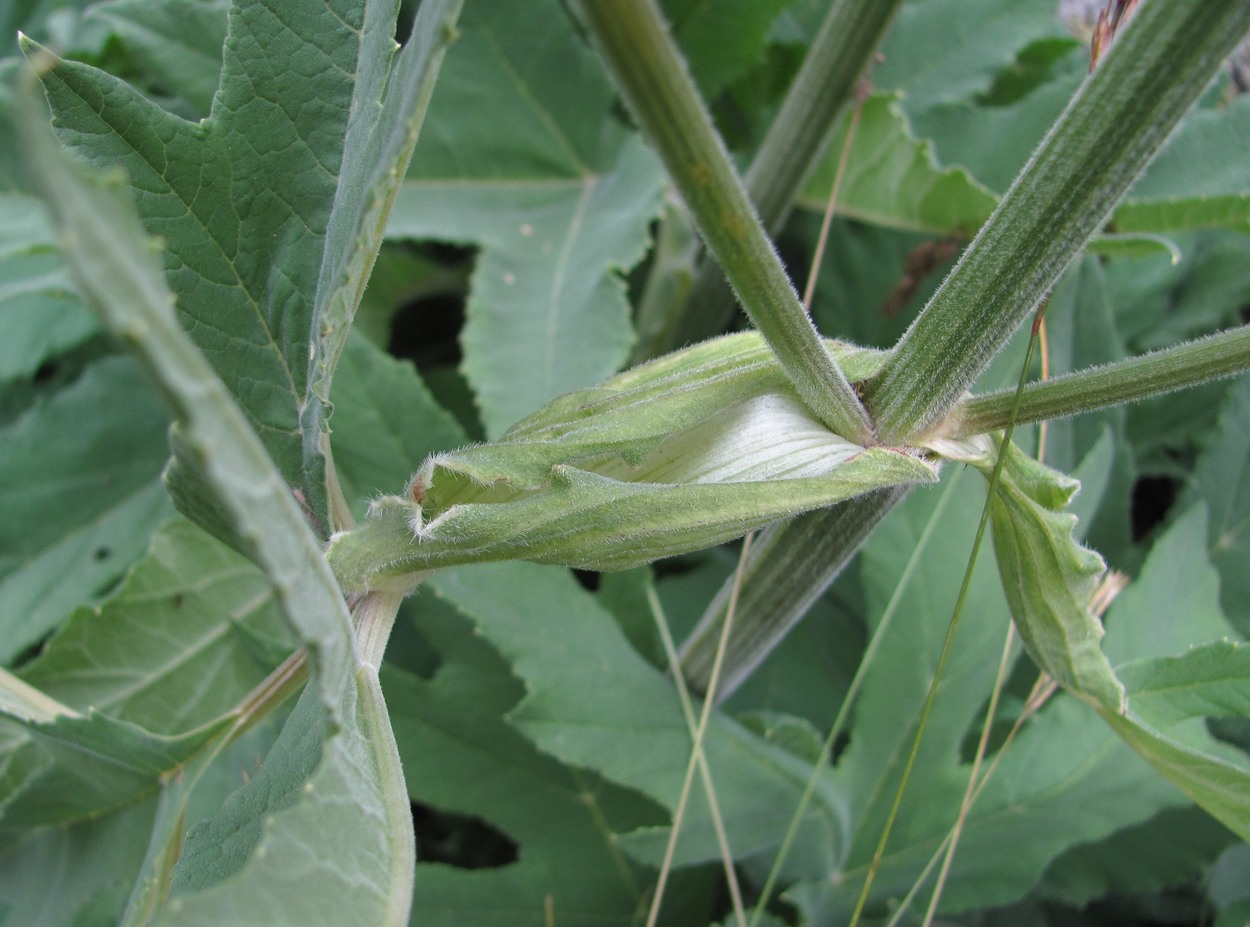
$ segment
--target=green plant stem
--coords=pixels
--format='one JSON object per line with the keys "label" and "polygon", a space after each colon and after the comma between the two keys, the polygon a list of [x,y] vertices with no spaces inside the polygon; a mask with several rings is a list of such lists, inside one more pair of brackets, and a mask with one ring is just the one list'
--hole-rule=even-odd
{"label": "green plant stem", "polygon": [[885,443],[901,443],[925,433],[957,403],[961,395],[1046,295],[1054,281],[1099,226],[1250,27],[1250,4],[1236,0],[1146,0],[1051,130],[956,267],[903,338],[879,377],[869,387],[867,400],[879,435]]}
{"label": "green plant stem", "polygon": [[[872,492],[838,505],[808,513],[770,527],[760,536],[744,566],[735,625],[725,653],[717,697],[721,701],[735,691],[759,663],[778,645],[841,572],[886,513],[907,494],[906,487],[893,487]],[[681,648],[681,669],[691,689],[701,694],[708,689],[720,637],[736,583],[736,573],[729,577]]]}
{"label": "green plant stem", "polygon": [[[917,724],[910,751],[892,804],[855,906],[849,927],[856,927],[867,901],[904,796],[937,695],[967,598],[977,557],[990,519],[991,501],[996,493],[1016,422],[1013,416],[1004,431],[998,445],[997,459],[988,481],[986,497],[950,622]],[[1042,303],[1035,315],[1032,332],[1016,389],[1017,399],[1023,391],[1046,306]]]}
{"label": "green plant stem", "polygon": [[893,591],[870,637],[816,761],[763,887],[749,927],[756,927],[777,885],[802,820],[813,797],[822,772],[830,761],[835,743],[845,730],[860,690],[875,663],[876,655],[887,635],[900,606],[904,592],[933,539],[940,515],[952,499],[951,488],[954,482],[948,482],[939,499],[933,515],[914,547],[902,574],[895,583]]}
{"label": "green plant stem", "polygon": [[[1020,398],[1017,422],[1023,424],[1068,416],[1152,397],[1250,369],[1250,324],[1211,336],[1123,361],[1079,371],[1026,386]],[[1015,390],[1005,390],[969,399],[957,406],[941,431],[953,438],[962,438],[1003,428],[1010,417],[1015,397]]]}
{"label": "green plant stem", "polygon": [[[776,235],[784,224],[807,177],[823,153],[836,126],[856,92],[856,83],[868,68],[873,53],[901,5],[903,0],[836,0],[830,6],[807,55],[744,178],[747,192],[769,234]],[[656,353],[708,338],[724,330],[736,308],[723,274],[714,263],[705,261],[699,268],[690,300]]]}
{"label": "green plant stem", "polygon": [[871,444],[871,429],[864,409],[846,377],[821,342],[755,212],[654,0],[578,0],[577,5],[594,41],[640,125],[660,155],[694,217],[702,235],[747,312],[776,355],[784,371],[808,407],[835,433],[861,444]]}

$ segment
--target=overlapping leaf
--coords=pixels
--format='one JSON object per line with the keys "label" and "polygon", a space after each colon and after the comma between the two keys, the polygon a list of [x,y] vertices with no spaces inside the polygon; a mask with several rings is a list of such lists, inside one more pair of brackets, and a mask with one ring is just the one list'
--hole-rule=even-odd
{"label": "overlapping leaf", "polygon": [[[1089,610],[1102,561],[1071,538],[1074,518],[1061,512],[1078,484],[1029,459],[1012,447],[990,504],[999,569],[1017,628],[1038,665],[1065,688],[1090,702],[1122,738],[1175,785],[1242,837],[1250,833],[1250,767],[1229,760],[1205,732],[1178,739],[1168,731],[1185,718],[1242,714],[1250,684],[1243,655],[1235,647],[1190,652],[1175,661],[1132,666],[1130,693],[1099,646],[1103,626]],[[1181,644],[1172,632],[1159,641],[1133,634],[1132,653],[1164,655]],[[1189,518],[1174,528],[1202,538],[1206,529]],[[1182,639],[1191,642],[1202,632],[1190,622]],[[989,472],[993,454],[975,465]],[[1122,660],[1127,644],[1118,646]]]}
{"label": "overlapping leaf", "polygon": [[[849,915],[891,803],[939,651],[983,497],[981,487],[962,476],[942,493],[915,493],[880,526],[861,554],[870,616],[889,608],[895,615],[865,683],[850,744],[838,767],[856,814],[852,849],[838,879],[795,885],[790,894],[812,919],[836,922]],[[952,912],[986,904],[1006,904],[1025,895],[1049,860],[1076,844],[1100,838],[1184,799],[1140,762],[1091,710],[1074,700],[1059,699],[1021,732],[970,813],[945,889],[943,910]],[[969,772],[961,748],[968,730],[976,730],[1002,647],[1008,612],[998,579],[987,563],[978,566],[936,704],[871,898],[882,902],[906,892],[941,845],[955,816]]]}
{"label": "overlapping leaf", "polygon": [[444,865],[430,859],[418,864],[418,890],[413,917],[424,925],[541,925],[547,904],[556,924],[630,924],[649,879],[645,870],[623,858],[603,822],[650,821],[658,817],[652,803],[603,781],[590,772],[571,769],[541,753],[508,723],[505,716],[517,699],[520,687],[506,665],[469,629],[437,619],[430,599],[422,594],[420,626],[437,645],[442,664],[433,680],[425,680],[396,670],[384,674],[383,679],[413,800],[444,812],[487,821],[519,846],[516,859],[473,870]]}
{"label": "overlapping leaf", "polygon": [[[1096,553],[1079,545],[1073,536],[1076,518],[1065,510],[1080,483],[1026,456],[1013,444],[1009,444],[989,505],[999,572],[1015,624],[1031,656],[1048,675],[1067,689],[1116,715],[1124,710],[1124,690],[1101,649],[1102,623],[1090,611],[1092,598],[1106,565]],[[988,438],[984,438],[982,455],[967,459],[992,479],[996,455]]]}
{"label": "overlapping leaf", "polygon": [[[299,507],[230,394],[179,327],[154,252],[124,192],[66,160],[31,111],[24,122],[34,164],[72,271],[110,328],[133,343],[177,413],[182,440],[255,561],[264,569],[285,617],[308,652],[314,678],[284,735],[291,748],[275,749],[274,762],[263,784],[257,780],[216,818],[240,835],[229,887],[212,883],[221,870],[197,869],[193,893],[180,895],[161,914],[166,923],[271,922],[267,906],[298,896],[323,923],[341,923],[347,912],[371,922],[399,923],[410,905],[412,855],[407,805],[374,667],[360,665],[345,604]],[[177,825],[188,794],[176,778],[171,784],[128,915],[130,923],[144,923],[155,911],[182,836]],[[291,852],[318,852],[327,844],[325,825],[331,824],[344,853],[313,883],[288,864]],[[131,745],[114,738],[114,750]],[[183,780],[193,783],[201,768]],[[145,759],[135,746],[136,762]]]}
{"label": "overlapping leaf", "polygon": [[78,345],[99,330],[97,321],[73,290],[37,201],[19,194],[0,195],[0,326],[6,334],[0,342],[0,382],[33,375],[43,363],[60,352]]}
{"label": "overlapping leaf", "polygon": [[[269,585],[256,568],[189,525],[179,521],[157,532],[151,554],[140,562],[121,590],[98,609],[80,610],[35,661],[22,669],[22,679],[69,711],[86,712],[87,718],[24,719],[24,733],[9,735],[4,745],[7,784],[5,825],[74,821],[97,815],[158,790],[160,778],[204,748],[221,718],[289,652],[288,636],[273,606]],[[191,701],[182,696],[188,684],[200,693]]]}
{"label": "overlapping leaf", "polygon": [[[559,394],[592,385],[616,371],[625,361],[633,338],[628,305],[618,273],[640,260],[648,242],[648,225],[660,210],[663,174],[655,158],[621,126],[612,112],[613,94],[600,65],[579,40],[559,5],[547,0],[541,3],[478,2],[468,8],[442,77],[425,136],[400,195],[388,232],[391,237],[441,240],[480,246],[462,340],[464,372],[475,390],[489,438]],[[535,44],[534,22],[542,22],[541,41]]]}
{"label": "overlapping leaf", "polygon": [[80,710],[92,708],[167,735],[189,730],[226,713],[293,649],[267,580],[255,567],[184,521],[173,521],[155,532],[150,553],[137,565],[120,590],[97,609],[77,611],[36,660],[22,668],[21,677],[50,696]]}
{"label": "overlapping leaf", "polygon": [[[639,791],[670,811],[675,805],[690,748],[690,736],[674,688],[633,650],[613,620],[567,574],[527,564],[503,564],[437,572],[426,584],[463,611],[509,662],[527,687],[525,696],[509,715],[511,722],[544,751],[573,766],[591,768],[612,782]],[[746,858],[775,849],[797,804],[808,771],[804,762],[722,716],[715,716],[704,745],[734,855]],[[807,867],[833,867],[845,851],[847,807],[837,792],[823,788],[805,816],[799,837]],[[717,859],[718,850],[704,796],[693,794],[676,852],[683,863]],[[652,827],[621,838],[633,856],[657,864],[662,856],[668,829]]]}
{"label": "overlapping leaf", "polygon": [[[171,511],[158,477],[168,455],[166,411],[136,365],[126,358],[111,358],[92,365],[76,382],[33,407],[2,431],[0,444],[0,504],[6,516],[0,523],[0,658],[6,663],[48,634],[69,611],[103,593],[146,548],[151,529]],[[91,460],[92,468],[84,471],[82,460]]]}
{"label": "overlapping leaf", "polygon": [[[880,225],[926,232],[972,234],[993,210],[997,197],[961,168],[943,168],[937,164],[932,143],[918,140],[911,133],[896,94],[874,94],[863,101],[838,193],[837,211],[843,215]],[[844,153],[849,120],[844,120],[804,190],[802,202],[813,208],[824,208]]]}
{"label": "overlapping leaf", "polygon": [[[122,164],[130,175],[147,229],[167,242],[166,275],[188,329],[245,411],[286,480],[301,491],[323,531],[328,532],[322,439],[330,377],[376,248],[396,173],[404,171],[447,32],[442,18],[455,15],[454,1],[427,14],[436,25],[416,35],[391,74],[395,9],[384,3],[343,3],[295,9],[279,4],[238,4],[231,9],[221,82],[209,118],[196,124],[170,115],[107,73],[64,61],[44,78],[61,137],[95,164]],[[180,469],[176,479],[193,478]]]}

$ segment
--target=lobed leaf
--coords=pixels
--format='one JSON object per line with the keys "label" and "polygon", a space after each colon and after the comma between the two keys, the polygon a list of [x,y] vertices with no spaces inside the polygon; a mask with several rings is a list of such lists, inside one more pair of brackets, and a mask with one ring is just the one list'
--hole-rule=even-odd
{"label": "lobed leaf", "polygon": [[[460,25],[461,35],[445,67],[423,144],[417,151],[388,229],[388,237],[448,241],[480,247],[462,336],[463,371],[474,388],[489,438],[561,393],[590,386],[620,369],[634,337],[620,273],[640,261],[649,242],[649,224],[660,212],[664,174],[655,158],[613,116],[613,93],[593,55],[582,44],[561,8],[553,2],[517,4],[495,0],[471,4]],[[541,44],[535,47],[533,22],[543,22]]]}
{"label": "lobed leaf", "polygon": [[[323,533],[329,533],[323,449],[330,376],[377,247],[395,184],[406,166],[447,34],[445,17],[453,18],[457,4],[452,0],[427,14],[436,25],[416,34],[391,70],[395,8],[389,4],[342,2],[292,11],[277,3],[239,4],[231,8],[220,84],[209,117],[195,124],[166,112],[114,77],[75,62],[62,62],[43,77],[61,138],[96,165],[121,164],[131,177],[148,232],[166,239],[165,271],[189,330],[246,413],[287,482],[302,493]],[[175,468],[175,480],[202,479],[192,468]]]}
{"label": "lobed leaf", "polygon": [[[440,823],[452,833],[419,849],[414,919],[429,925],[542,925],[545,907],[558,925],[631,924],[651,875],[621,853],[610,827],[662,820],[659,810],[647,798],[609,783],[588,769],[570,768],[534,745],[507,720],[523,689],[511,670],[468,620],[423,590],[413,604],[417,625],[441,661],[432,679],[387,667],[383,679],[412,799],[431,821],[432,839]],[[464,831],[478,836],[466,846],[456,838]],[[494,829],[490,839],[481,833],[482,821]]]}
{"label": "lobed leaf", "polygon": [[[29,743],[8,744],[8,768],[32,770],[17,783],[6,774],[8,798],[3,806],[5,826],[16,828],[81,821],[128,804],[157,790],[164,778],[210,745],[231,722],[228,718],[176,736],[155,735],[139,726],[92,711],[84,715],[63,715],[47,722],[20,721]],[[20,756],[20,751],[29,751],[36,756]]]}
{"label": "lobed leaf", "polygon": [[[456,605],[509,662],[525,686],[525,695],[509,713],[509,722],[545,752],[574,767],[590,768],[610,781],[638,791],[671,812],[677,800],[690,748],[689,732],[674,690],[661,674],[634,651],[612,618],[565,573],[516,563],[435,572],[426,583],[442,598]],[[734,856],[746,858],[776,850],[808,775],[807,764],[722,715],[715,714],[704,743]],[[823,783],[799,830],[809,866],[834,866],[845,851],[847,805],[840,794]],[[704,797],[696,790],[690,801],[677,850],[679,864],[716,859],[719,853]],[[633,857],[658,866],[668,829],[654,824],[618,838]]]}
{"label": "lobed leaf", "polygon": [[[916,231],[971,235],[992,212],[998,198],[961,167],[943,168],[937,164],[933,144],[913,137],[897,93],[875,93],[863,101],[838,192],[837,211],[842,215],[879,225]],[[825,208],[843,154],[849,121],[844,119],[803,190],[801,203],[816,210]]]}
{"label": "lobed leaf", "polygon": [[[835,781],[845,790],[854,813],[851,851],[834,876],[797,884],[786,893],[814,922],[840,923],[849,918],[898,785],[955,600],[984,495],[963,470],[953,470],[938,490],[914,493],[885,519],[864,546],[860,559],[870,631],[887,615],[891,622],[875,647],[855,712],[850,742],[838,761]],[[1162,805],[1182,798],[1143,765],[1094,713],[1072,699],[1058,699],[1023,729],[969,814],[943,895],[942,913],[1010,903],[1026,895],[1050,860],[1073,845],[1100,838],[1152,815]],[[886,853],[872,890],[870,912],[907,893],[946,837],[969,778],[969,733],[978,731],[1003,645],[1008,610],[1000,583],[987,563],[979,560],[947,668]],[[1007,702],[999,718],[1008,719],[1018,706]]]}
{"label": "lobed leaf", "polygon": [[[1079,545],[1073,536],[1076,517],[1063,511],[1079,487],[1079,483],[1025,455],[1011,443],[989,505],[998,568],[1013,620],[1030,654],[1041,669],[1072,692],[1115,714],[1124,711],[1123,689],[1099,644],[1104,632],[1101,622],[1090,612],[1090,601],[1106,566],[1096,553]],[[977,449],[948,448],[957,458],[974,465],[990,479],[996,455],[988,438],[976,439]]]}
{"label": "lobed leaf", "polygon": [[256,567],[185,521],[177,520],[161,526],[153,536],[148,555],[137,563],[120,588],[97,608],[77,610],[35,659],[21,668],[21,679],[77,710],[95,709],[162,734],[185,732],[230,712],[293,648],[267,579]]}

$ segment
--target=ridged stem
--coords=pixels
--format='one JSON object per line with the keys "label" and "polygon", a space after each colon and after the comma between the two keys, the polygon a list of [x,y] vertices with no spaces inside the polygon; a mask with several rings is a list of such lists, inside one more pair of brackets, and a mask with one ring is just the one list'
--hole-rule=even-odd
{"label": "ridged stem", "polygon": [[[881,39],[902,4],[902,0],[834,0],[784,100],[744,178],[747,192],[769,234],[778,234],[806,180],[823,153],[843,113],[854,98],[857,85]],[[723,275],[714,262],[705,261],[699,268],[690,299],[656,354],[721,333],[730,320],[736,307]]]}
{"label": "ridged stem", "polygon": [[825,348],[797,296],[729,158],[654,0],[580,0],[575,4],[593,40],[640,125],[658,153],[691,212],[708,247],[722,267],[743,306],[776,355],[784,372],[813,413],[835,433],[861,444],[871,443],[871,430],[865,412],[848,380]]}
{"label": "ridged stem", "polygon": [[[728,697],[784,638],[845,567],[886,513],[907,494],[906,486],[878,490],[833,507],[814,511],[775,525],[762,533],[744,567],[734,626],[724,657],[718,701]],[[691,689],[701,694],[707,689],[720,634],[725,620],[735,578],[730,576],[682,647],[682,672]]]}
{"label": "ridged stem", "polygon": [[[1187,343],[1108,365],[1083,370],[1026,386],[1021,396],[1016,421],[1021,424],[1059,418],[1148,398],[1215,379],[1237,374],[1250,368],[1250,324]],[[958,438],[1003,429],[1008,421],[1015,398],[1015,390],[1006,390],[969,399],[957,406],[942,431],[947,437]]]}
{"label": "ridged stem", "polygon": [[879,435],[887,443],[901,443],[924,434],[948,412],[1023,321],[1030,316],[1067,265],[1099,227],[1250,26],[1250,4],[1240,0],[1145,0],[1054,126],[953,271],[903,338],[881,374],[868,388],[868,400]]}

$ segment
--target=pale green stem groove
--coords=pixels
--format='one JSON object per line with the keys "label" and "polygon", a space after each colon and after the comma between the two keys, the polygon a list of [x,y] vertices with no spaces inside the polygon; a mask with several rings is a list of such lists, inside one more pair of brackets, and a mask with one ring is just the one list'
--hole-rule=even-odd
{"label": "pale green stem groove", "polygon": [[[803,63],[744,178],[747,192],[769,234],[776,235],[784,224],[809,173],[822,154],[840,118],[855,95],[857,81],[866,71],[873,53],[901,5],[901,0],[834,0],[829,9]],[[705,261],[699,269],[687,310],[680,315],[658,354],[720,333],[732,317],[734,303],[723,274],[714,263]]]}
{"label": "pale green stem groove", "polygon": [[388,927],[403,927],[408,924],[413,896],[416,859],[415,833],[411,825],[411,808],[396,741],[377,673],[400,605],[411,589],[404,591],[370,592],[354,608],[356,642],[360,659],[355,679],[359,701],[357,709],[362,732],[378,768],[378,784],[387,821],[390,869],[387,885],[387,901],[382,924]]}
{"label": "pale green stem groove", "polygon": [[868,401],[881,440],[900,444],[931,429],[953,406],[1025,318],[1029,317],[1062,271],[1103,221],[1250,27],[1250,5],[1240,0],[1146,0],[1051,130],[956,267],[904,337],[879,377],[869,386]]}
{"label": "pale green stem groove", "polygon": [[[1214,379],[1235,375],[1250,368],[1250,324],[1214,335],[1112,364],[1087,369],[1027,385],[1020,397],[1017,423],[1024,424],[1078,414],[1152,397]],[[951,438],[960,438],[1001,429],[1006,425],[1016,398],[1015,390],[1004,390],[969,399],[958,406],[943,431]]]}
{"label": "pale green stem groove", "polygon": [[580,0],[575,4],[622,93],[696,219],[701,234],[728,277],[743,306],[776,355],[785,374],[808,406],[830,430],[861,445],[872,443],[867,415],[847,379],[821,342],[759,220],[690,77],[654,0]]}

